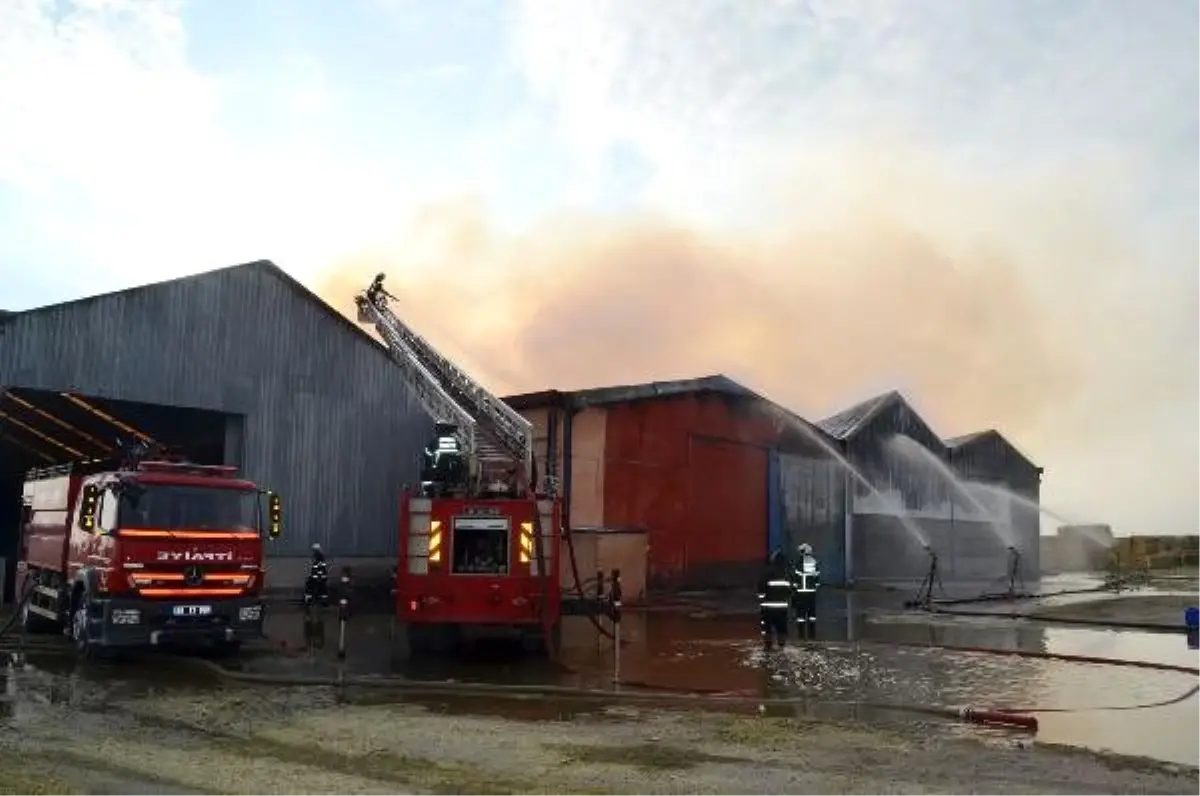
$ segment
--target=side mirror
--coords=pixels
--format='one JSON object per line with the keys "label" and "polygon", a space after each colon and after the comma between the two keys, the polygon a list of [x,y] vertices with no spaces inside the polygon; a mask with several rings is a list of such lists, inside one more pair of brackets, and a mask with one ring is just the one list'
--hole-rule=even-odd
{"label": "side mirror", "polygon": [[268,494],[268,505],[269,523],[268,534],[271,539],[275,539],[280,536],[282,528],[282,512],[281,497],[276,493],[272,492]]}
{"label": "side mirror", "polygon": [[78,521],[79,528],[90,533],[96,532],[96,517],[99,507],[101,492],[98,486],[94,484],[88,484],[83,489],[82,497]]}

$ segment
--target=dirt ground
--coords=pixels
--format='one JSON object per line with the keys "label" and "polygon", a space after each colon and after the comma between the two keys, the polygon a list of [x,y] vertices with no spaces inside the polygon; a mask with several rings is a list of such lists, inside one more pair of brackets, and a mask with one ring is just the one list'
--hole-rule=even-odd
{"label": "dirt ground", "polygon": [[928,732],[919,725],[887,727],[767,716],[683,712],[654,709],[550,707],[544,702],[491,702],[483,714],[408,703],[379,704],[377,696],[339,704],[332,690],[218,690],[48,704],[33,702],[20,705],[16,722],[0,733],[0,793],[677,793],[1197,793],[1197,772],[1130,758],[1105,757],[1047,747],[1017,748],[1007,737],[989,743]]}
{"label": "dirt ground", "polygon": [[1029,612],[1033,616],[1046,619],[1073,619],[1154,624],[1176,627],[1183,626],[1183,608],[1197,604],[1197,595],[1132,594],[1127,596],[1121,596],[1062,605],[1036,607]]}

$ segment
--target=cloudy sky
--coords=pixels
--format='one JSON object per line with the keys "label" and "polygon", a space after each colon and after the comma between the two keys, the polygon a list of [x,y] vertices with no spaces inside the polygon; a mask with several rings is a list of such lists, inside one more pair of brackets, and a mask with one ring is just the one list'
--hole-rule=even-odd
{"label": "cloudy sky", "polygon": [[[1071,518],[1108,521],[1124,532],[1196,532],[1198,474],[1198,9],[1190,0],[1040,2],[1013,0],[871,2],[867,0],[530,0],[523,2],[380,0],[0,0],[0,308],[20,309],[262,257],[272,259],[341,308],[376,270],[386,270],[411,320],[500,391],[593,385],[724,371],[812,418],[891,388],[900,388],[943,435],[997,426],[1047,469],[1043,500]],[[472,311],[449,318],[440,308],[448,287]]]}

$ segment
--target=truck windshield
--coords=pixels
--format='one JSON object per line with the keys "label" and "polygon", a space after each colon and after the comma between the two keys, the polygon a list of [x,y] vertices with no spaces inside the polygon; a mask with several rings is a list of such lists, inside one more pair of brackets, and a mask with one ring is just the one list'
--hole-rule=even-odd
{"label": "truck windshield", "polygon": [[140,494],[122,496],[118,521],[120,527],[137,529],[258,531],[258,508],[257,493],[250,491],[210,487],[146,484]]}

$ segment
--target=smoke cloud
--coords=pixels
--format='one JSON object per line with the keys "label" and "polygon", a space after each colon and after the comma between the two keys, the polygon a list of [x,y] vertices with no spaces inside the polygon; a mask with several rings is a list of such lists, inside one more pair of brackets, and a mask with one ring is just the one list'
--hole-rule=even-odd
{"label": "smoke cloud", "polygon": [[[1196,323],[1195,290],[1181,303],[1178,288],[1135,280],[1140,263],[1126,241],[1112,237],[1112,217],[1087,203],[1087,181],[1042,180],[1026,189],[953,182],[932,173],[901,178],[894,171],[853,176],[858,187],[834,201],[825,192],[820,209],[797,199],[799,186],[775,184],[770,192],[774,205],[756,228],[722,229],[650,213],[558,213],[515,233],[496,229],[481,203],[465,199],[426,206],[389,242],[338,263],[319,278],[315,289],[330,303],[349,314],[352,296],[383,270],[403,318],[499,394],[552,388],[567,389],[725,373],[809,418],[818,418],[879,392],[899,387],[943,436],[995,426],[1051,472],[1057,459],[1079,467],[1077,453],[1125,433],[1112,418],[1144,411],[1146,379],[1156,380],[1160,406],[1196,398],[1196,343],[1155,326],[1122,326],[1122,319],[1159,314]],[[1068,504],[1092,503],[1098,461],[1057,483]]]}

